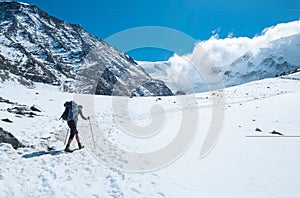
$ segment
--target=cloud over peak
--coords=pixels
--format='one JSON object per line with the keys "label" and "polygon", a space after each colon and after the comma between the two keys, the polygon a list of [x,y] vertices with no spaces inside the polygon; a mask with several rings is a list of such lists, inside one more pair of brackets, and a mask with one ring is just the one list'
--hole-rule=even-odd
{"label": "cloud over peak", "polygon": [[272,41],[273,41],[296,34],[300,34],[300,20],[286,23],[281,23],[271,27],[266,28],[262,31],[261,35],[254,36],[253,38],[243,37],[232,37],[232,33],[228,38],[223,39],[219,39],[215,37],[211,37],[209,40],[205,41],[198,42],[195,46],[194,52],[195,54],[195,50],[199,50],[200,48],[204,48],[211,57],[217,66],[220,66],[229,64],[244,54],[250,52],[256,55],[260,50],[260,49],[268,47]]}

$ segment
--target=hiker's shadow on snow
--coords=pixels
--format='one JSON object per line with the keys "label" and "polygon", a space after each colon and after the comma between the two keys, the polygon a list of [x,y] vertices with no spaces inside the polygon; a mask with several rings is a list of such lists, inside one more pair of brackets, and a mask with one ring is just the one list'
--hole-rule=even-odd
{"label": "hiker's shadow on snow", "polygon": [[23,155],[22,158],[26,158],[26,159],[30,158],[39,157],[45,155],[51,155],[53,156],[58,155],[64,153],[63,151],[37,151],[39,152],[35,152],[28,154]]}

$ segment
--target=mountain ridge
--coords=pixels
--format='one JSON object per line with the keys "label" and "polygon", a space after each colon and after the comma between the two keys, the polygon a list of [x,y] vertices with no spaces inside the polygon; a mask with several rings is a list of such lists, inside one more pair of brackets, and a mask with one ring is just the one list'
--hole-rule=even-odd
{"label": "mountain ridge", "polygon": [[[131,57],[111,46],[99,38],[87,32],[79,25],[71,24],[49,15],[45,12],[36,6],[13,2],[0,2],[0,61],[1,77],[5,76],[22,82],[27,81],[27,83],[37,82],[60,86],[63,91],[105,95],[141,96],[158,95],[172,95],[172,93],[166,85],[161,81],[152,79]],[[152,89],[153,85],[156,89]]]}
{"label": "mountain ridge", "polygon": [[[300,53],[300,21],[294,21],[283,24],[279,24],[264,30],[262,35],[251,38],[242,37],[221,39],[213,38],[209,40],[196,43],[193,53],[182,56],[176,54],[167,61],[159,62],[138,62],[153,78],[162,79],[172,89],[173,93],[180,91],[188,93],[196,93],[209,91],[209,85],[203,77],[211,75],[218,76],[223,80],[224,87],[234,86],[261,79],[275,77],[291,73],[300,69],[300,59],[298,54]],[[208,54],[201,58],[201,54]],[[211,63],[213,64],[206,64],[206,62]],[[201,75],[198,71],[201,70]]]}

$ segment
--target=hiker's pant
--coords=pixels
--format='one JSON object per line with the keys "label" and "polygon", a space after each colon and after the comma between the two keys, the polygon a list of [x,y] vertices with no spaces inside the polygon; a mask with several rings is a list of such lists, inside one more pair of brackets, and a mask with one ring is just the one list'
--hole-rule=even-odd
{"label": "hiker's pant", "polygon": [[73,139],[76,134],[78,134],[77,127],[76,129],[76,124],[74,120],[71,120],[67,122],[68,125],[70,129],[70,139]]}

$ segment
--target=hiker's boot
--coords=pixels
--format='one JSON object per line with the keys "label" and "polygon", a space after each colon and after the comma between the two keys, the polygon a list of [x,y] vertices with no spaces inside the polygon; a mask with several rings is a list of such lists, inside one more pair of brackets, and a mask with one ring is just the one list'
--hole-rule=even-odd
{"label": "hiker's boot", "polygon": [[64,150],[64,151],[71,152],[73,150],[70,149],[70,145],[67,145]]}
{"label": "hiker's boot", "polygon": [[84,147],[85,146],[80,143],[78,143],[78,145],[79,149],[83,149]]}

